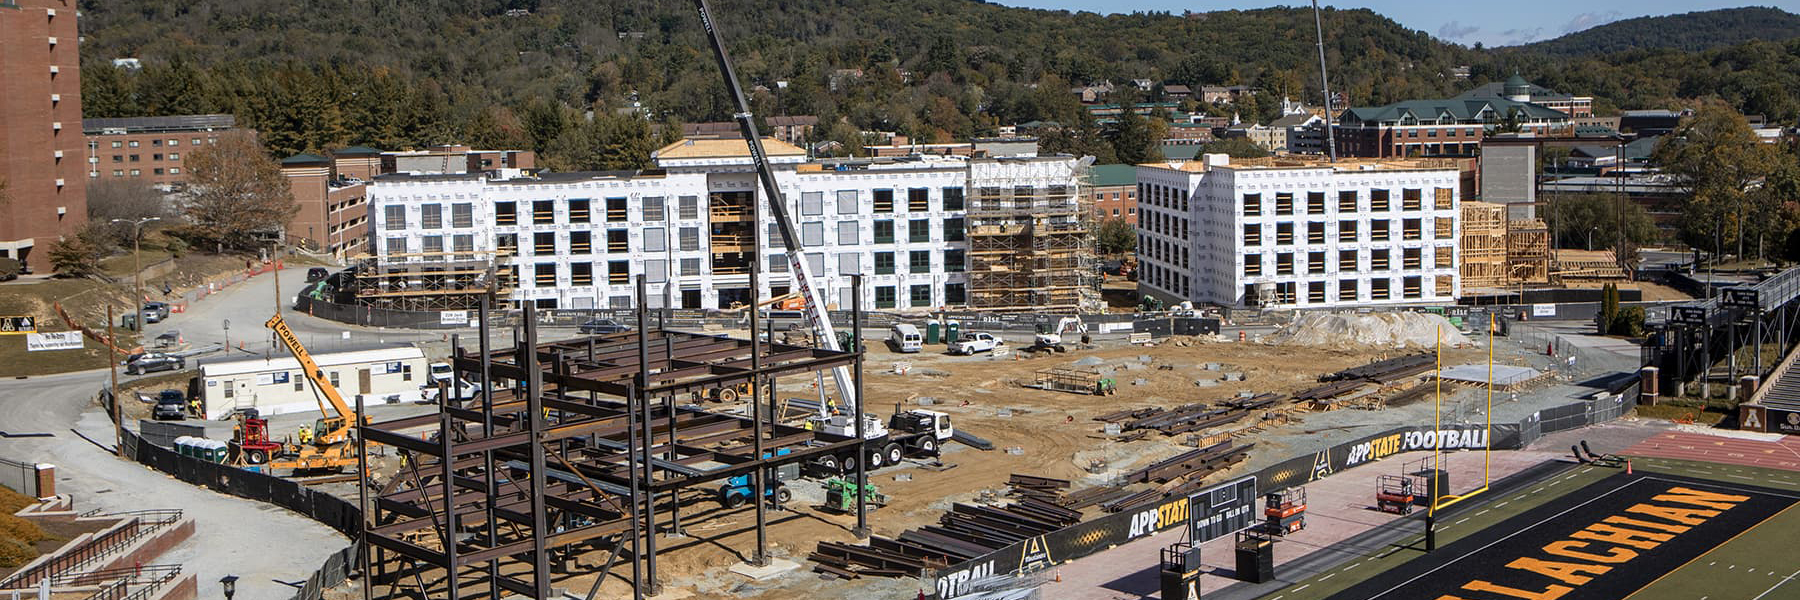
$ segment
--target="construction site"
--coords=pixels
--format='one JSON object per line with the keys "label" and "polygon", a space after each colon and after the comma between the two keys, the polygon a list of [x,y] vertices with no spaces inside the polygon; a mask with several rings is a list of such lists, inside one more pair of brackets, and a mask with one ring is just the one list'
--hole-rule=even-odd
{"label": "construction site", "polygon": [[[1000,161],[970,165],[969,186],[974,192],[969,199],[969,306],[976,310],[1007,311],[1094,311],[1103,306],[1096,288],[1095,253],[1091,219],[1092,209],[1080,188],[1086,175],[1064,163],[1033,161]],[[1062,183],[1044,186],[1035,184],[1047,179]]]}

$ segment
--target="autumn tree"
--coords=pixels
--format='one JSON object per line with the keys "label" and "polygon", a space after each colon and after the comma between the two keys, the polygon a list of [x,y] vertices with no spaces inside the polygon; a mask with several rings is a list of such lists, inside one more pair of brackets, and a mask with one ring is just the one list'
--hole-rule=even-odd
{"label": "autumn tree", "polygon": [[1707,103],[1655,148],[1652,161],[1685,183],[1690,195],[1682,221],[1682,236],[1691,246],[1712,248],[1716,255],[1733,246],[1737,255],[1743,255],[1745,241],[1765,232],[1765,225],[1757,222],[1770,216],[1779,206],[1769,206],[1767,195],[1757,194],[1754,188],[1775,171],[1777,164],[1774,147],[1761,143],[1742,115],[1719,103]]}
{"label": "autumn tree", "polygon": [[234,248],[254,248],[258,235],[279,234],[298,211],[286,178],[251,132],[239,130],[220,135],[217,143],[192,152],[184,161],[189,171],[189,186],[186,195],[186,214],[196,237]]}
{"label": "autumn tree", "polygon": [[106,228],[108,237],[115,243],[129,243],[133,234],[133,225],[129,223],[111,223],[115,219],[135,221],[151,217],[163,218],[169,216],[169,205],[163,194],[142,180],[134,178],[104,178],[94,180],[87,188],[88,221]]}
{"label": "autumn tree", "polygon": [[49,247],[49,260],[53,269],[59,276],[70,277],[85,277],[100,273],[100,261],[112,248],[105,241],[109,234],[105,228],[96,224],[90,223],[75,234],[64,236]]}

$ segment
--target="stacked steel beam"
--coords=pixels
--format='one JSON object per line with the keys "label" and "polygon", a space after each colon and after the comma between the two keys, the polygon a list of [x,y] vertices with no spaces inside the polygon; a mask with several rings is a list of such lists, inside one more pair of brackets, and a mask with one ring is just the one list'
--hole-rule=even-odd
{"label": "stacked steel beam", "polygon": [[[1016,500],[1004,507],[957,503],[941,516],[937,524],[906,531],[893,538],[873,537],[867,547],[823,541],[809,557],[815,564],[815,571],[843,578],[857,578],[865,575],[898,577],[915,576],[925,569],[942,567],[978,557],[1026,539],[1074,525],[1081,520],[1081,509],[1063,505],[1065,500],[1061,493],[1073,484],[1066,480],[1014,474],[1009,482],[1012,487],[1007,494]],[[1114,494],[1083,494],[1083,500],[1110,497]]]}

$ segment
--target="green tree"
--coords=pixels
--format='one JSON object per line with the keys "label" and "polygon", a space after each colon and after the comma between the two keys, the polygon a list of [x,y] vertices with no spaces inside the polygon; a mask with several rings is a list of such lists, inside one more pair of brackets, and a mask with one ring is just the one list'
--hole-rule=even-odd
{"label": "green tree", "polygon": [[1096,231],[1096,242],[1102,252],[1108,254],[1121,254],[1135,251],[1137,243],[1137,229],[1123,218],[1114,217],[1102,220]]}
{"label": "green tree", "polygon": [[1202,147],[1199,154],[1225,154],[1233,158],[1259,158],[1271,156],[1270,152],[1246,138],[1226,138],[1209,142]]}
{"label": "green tree", "polygon": [[555,139],[546,150],[545,163],[556,171],[569,171],[624,170],[649,167],[649,155],[655,148],[655,141],[646,122],[634,116],[597,113],[593,119],[567,130]]}
{"label": "green tree", "polygon": [[1745,242],[1759,227],[1746,221],[1757,214],[1769,212],[1766,206],[1757,206],[1759,200],[1767,200],[1769,196],[1756,194],[1753,187],[1775,171],[1777,164],[1773,147],[1761,143],[1742,115],[1718,101],[1704,105],[1672,134],[1664,137],[1653,153],[1652,161],[1687,184],[1690,198],[1684,210],[1682,233],[1684,240],[1697,247],[1711,248],[1717,255],[1734,247],[1737,255],[1742,256]]}
{"label": "green tree", "polygon": [[[1656,241],[1660,233],[1651,217],[1643,206],[1616,195],[1583,194],[1579,195],[1551,197],[1545,207],[1547,220],[1552,224],[1556,247],[1566,248],[1603,249],[1621,250],[1618,244],[1621,239],[1626,243],[1625,250]],[[1594,247],[1589,248],[1588,243],[1591,238]],[[1624,259],[1629,252],[1619,254]]]}
{"label": "green tree", "polygon": [[1110,131],[1111,142],[1118,161],[1125,164],[1141,164],[1161,160],[1160,140],[1156,138],[1147,119],[1127,107],[1121,114],[1118,120]]}
{"label": "green tree", "polygon": [[287,179],[251,132],[240,130],[221,135],[216,143],[192,152],[183,160],[190,171],[185,210],[195,236],[224,246],[241,249],[254,247],[259,235],[273,235],[281,233],[299,209],[293,198]]}
{"label": "green tree", "polygon": [[1607,282],[1602,289],[1602,304],[1600,312],[1597,318],[1598,334],[1605,335],[1610,331],[1619,312],[1619,294],[1615,285]]}

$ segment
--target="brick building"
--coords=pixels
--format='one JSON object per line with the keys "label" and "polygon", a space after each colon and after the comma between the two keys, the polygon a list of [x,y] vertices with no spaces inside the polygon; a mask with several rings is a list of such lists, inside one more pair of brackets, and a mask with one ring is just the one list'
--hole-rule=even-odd
{"label": "brick building", "polygon": [[344,258],[367,252],[367,223],[368,219],[367,182],[380,173],[367,167],[371,159],[379,166],[379,154],[365,148],[349,148],[335,153],[330,157],[313,154],[300,154],[281,161],[282,173],[288,177],[293,196],[300,209],[289,223],[286,234],[290,242]]}
{"label": "brick building", "polygon": [[86,169],[82,168],[83,141],[78,130],[81,118],[77,15],[75,0],[0,0],[0,186],[0,257],[18,258],[34,271],[49,272],[48,247],[63,235],[72,234],[86,222]]}
{"label": "brick building", "polygon": [[215,143],[220,135],[236,129],[234,116],[227,114],[210,114],[150,117],[86,119],[82,121],[90,178],[132,178],[166,191],[185,188],[187,177],[183,157],[203,146]]}
{"label": "brick building", "polygon": [[1094,215],[1097,220],[1122,219],[1135,227],[1137,223],[1137,169],[1134,165],[1115,164],[1113,165],[1098,165],[1090,168],[1089,185]]}

